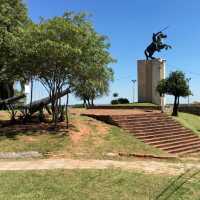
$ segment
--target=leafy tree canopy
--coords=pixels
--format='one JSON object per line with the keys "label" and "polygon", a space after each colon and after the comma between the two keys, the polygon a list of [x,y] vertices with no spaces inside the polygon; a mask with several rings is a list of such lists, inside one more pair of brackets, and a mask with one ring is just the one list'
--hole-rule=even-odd
{"label": "leafy tree canopy", "polygon": [[189,88],[189,85],[184,73],[181,71],[176,71],[170,73],[168,78],[165,79],[160,81],[157,87],[157,91],[159,92],[160,96],[162,96],[165,94],[173,95],[174,97],[174,107],[172,115],[177,116],[178,114],[179,101],[180,97],[186,97],[192,94]]}
{"label": "leafy tree canopy", "polygon": [[6,80],[14,79],[13,75],[11,72],[13,67],[16,63],[18,59],[18,53],[19,47],[17,46],[20,39],[21,38],[19,33],[21,28],[23,28],[28,21],[29,21],[27,15],[27,10],[25,4],[21,1],[23,0],[0,0],[0,11],[1,9],[0,16],[0,49],[1,53],[0,58],[0,81],[8,79]]}

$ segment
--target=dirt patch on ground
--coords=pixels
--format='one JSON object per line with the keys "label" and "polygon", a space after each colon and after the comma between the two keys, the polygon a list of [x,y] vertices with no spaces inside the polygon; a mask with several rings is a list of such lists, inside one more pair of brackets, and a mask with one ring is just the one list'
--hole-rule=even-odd
{"label": "dirt patch on ground", "polygon": [[89,118],[85,121],[87,121],[88,125],[92,126],[95,130],[96,128],[96,132],[103,135],[107,134],[111,127],[111,126],[100,121],[93,119],[89,119]]}
{"label": "dirt patch on ground", "polygon": [[87,136],[91,133],[91,128],[84,124],[82,121],[78,120],[73,120],[73,125],[77,128],[75,129],[79,129],[77,131],[73,130],[70,131],[70,139],[71,139],[73,143],[77,144],[80,140]]}
{"label": "dirt patch on ground", "polygon": [[[34,123],[20,124],[8,125],[0,128],[0,134],[9,137],[14,137],[18,135],[29,135],[48,134],[68,134],[68,131],[66,122],[62,122],[57,124],[59,125],[55,128],[53,124],[49,123]],[[70,128],[73,129],[73,125],[71,123]]]}
{"label": "dirt patch on ground", "polygon": [[83,140],[87,137],[92,134],[103,134],[103,135],[107,134],[110,128],[110,126],[102,123],[102,122],[97,121],[92,119],[84,119],[84,120],[77,118],[76,118],[72,120],[72,123],[74,126],[76,128],[69,131],[70,138],[74,144],[77,144]]}

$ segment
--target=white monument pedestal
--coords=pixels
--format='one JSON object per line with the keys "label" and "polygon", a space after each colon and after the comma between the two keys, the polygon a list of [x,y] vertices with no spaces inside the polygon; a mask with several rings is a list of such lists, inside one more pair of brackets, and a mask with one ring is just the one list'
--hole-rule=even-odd
{"label": "white monument pedestal", "polygon": [[138,102],[143,103],[145,102],[152,103],[159,105],[163,104],[164,102],[164,98],[161,98],[159,94],[156,90],[156,88],[158,84],[159,81],[165,78],[165,66],[166,60],[156,59],[154,60],[139,60],[137,61],[138,73]]}

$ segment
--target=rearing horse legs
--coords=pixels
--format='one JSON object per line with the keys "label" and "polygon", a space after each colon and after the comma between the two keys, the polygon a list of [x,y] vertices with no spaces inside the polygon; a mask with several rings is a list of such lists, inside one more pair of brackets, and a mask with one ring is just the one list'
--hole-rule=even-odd
{"label": "rearing horse legs", "polygon": [[155,52],[148,52],[146,49],[145,52],[146,60],[149,60],[150,57],[152,60],[157,58],[153,57],[153,53]]}
{"label": "rearing horse legs", "polygon": [[149,56],[147,56],[153,60],[153,59],[157,59],[154,57],[153,58],[153,53],[149,53]]}
{"label": "rearing horse legs", "polygon": [[160,44],[159,49],[166,49],[167,50],[173,48],[169,45],[165,44],[162,45],[161,46]]}
{"label": "rearing horse legs", "polygon": [[146,49],[144,53],[145,53],[146,59],[147,61],[149,58],[149,57],[147,49]]}

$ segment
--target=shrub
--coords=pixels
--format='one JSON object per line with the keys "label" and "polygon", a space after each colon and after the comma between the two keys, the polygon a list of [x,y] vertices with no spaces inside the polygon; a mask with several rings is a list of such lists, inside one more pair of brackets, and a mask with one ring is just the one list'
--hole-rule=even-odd
{"label": "shrub", "polygon": [[119,104],[129,104],[129,100],[126,98],[119,98],[116,100],[112,100],[111,103],[112,105]]}
{"label": "shrub", "polygon": [[128,104],[129,102],[130,101],[126,98],[119,98],[118,100],[118,104]]}
{"label": "shrub", "polygon": [[113,105],[118,104],[118,100],[112,100],[111,103]]}

